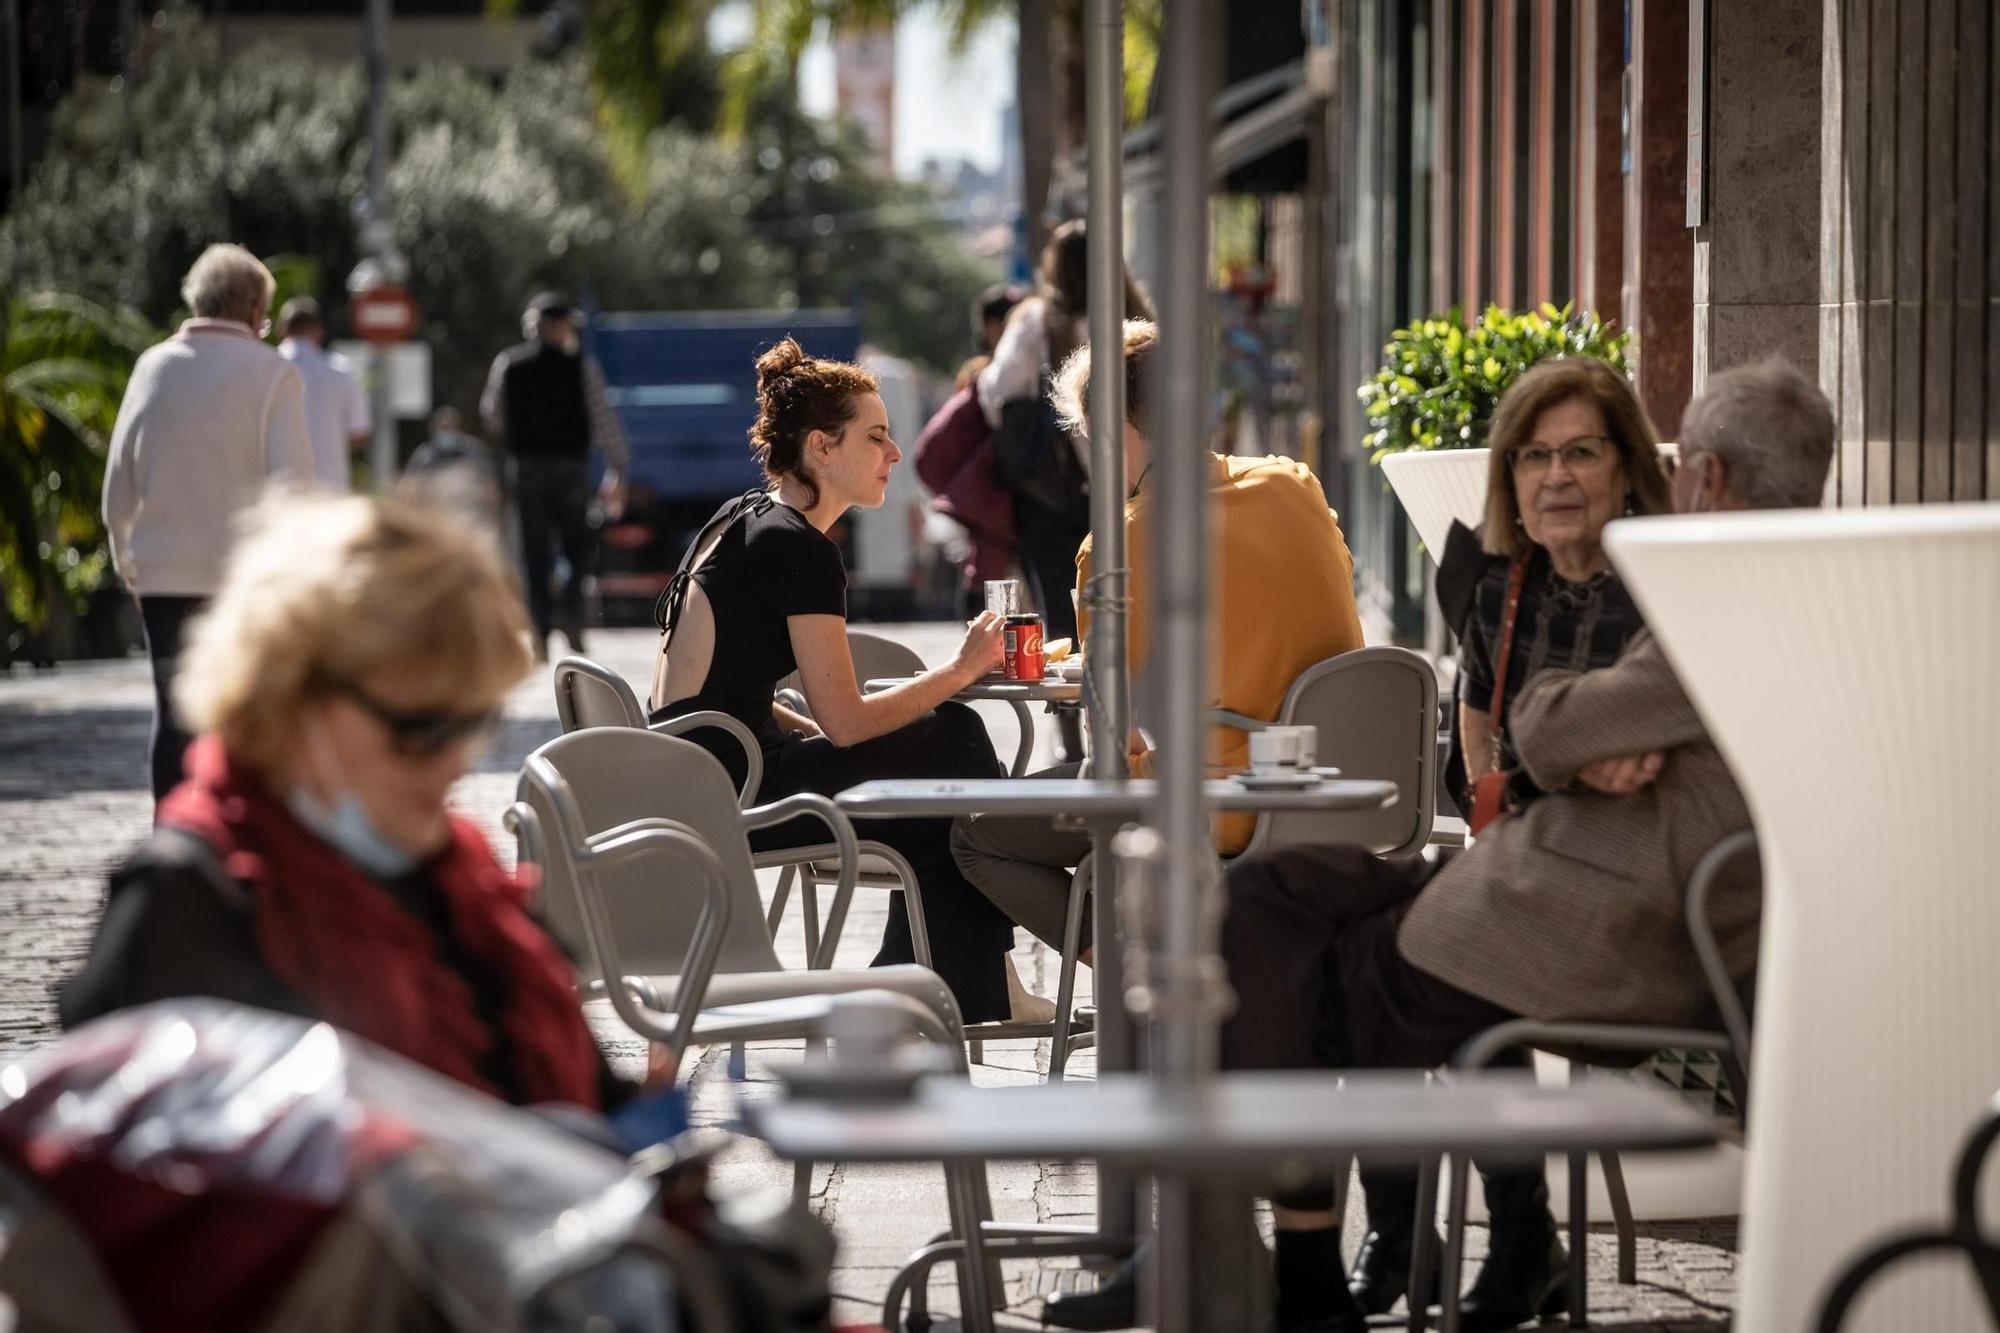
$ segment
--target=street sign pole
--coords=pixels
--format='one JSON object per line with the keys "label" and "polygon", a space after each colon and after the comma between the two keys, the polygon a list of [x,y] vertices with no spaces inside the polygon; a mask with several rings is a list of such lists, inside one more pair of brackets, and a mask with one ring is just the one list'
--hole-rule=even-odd
{"label": "street sign pole", "polygon": [[[391,6],[390,0],[368,0],[366,15],[366,57],[369,148],[362,250],[380,264],[383,278],[392,282],[400,279],[389,212],[387,169],[390,150],[390,132],[387,113],[387,32]],[[375,380],[373,398],[373,437],[370,454],[371,469],[377,492],[385,492],[393,485],[399,465],[396,419],[393,412],[388,347],[378,343],[375,358]]]}

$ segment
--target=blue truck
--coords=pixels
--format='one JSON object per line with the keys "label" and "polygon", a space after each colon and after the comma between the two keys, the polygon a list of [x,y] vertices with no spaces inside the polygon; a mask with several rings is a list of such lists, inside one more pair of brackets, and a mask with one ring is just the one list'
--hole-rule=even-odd
{"label": "blue truck", "polygon": [[[633,448],[626,512],[603,530],[596,591],[605,623],[644,624],[692,536],[725,500],[765,483],[747,444],[756,413],[755,358],[784,336],[795,337],[810,356],[852,361],[861,355],[859,318],[853,310],[598,314],[589,323],[586,343],[603,367],[611,400]],[[833,531],[848,556],[851,614],[878,618],[927,613],[938,574],[913,467],[899,466],[883,510],[858,513]],[[897,361],[867,359],[881,378],[893,431],[906,445],[914,439],[930,406],[923,377]]]}

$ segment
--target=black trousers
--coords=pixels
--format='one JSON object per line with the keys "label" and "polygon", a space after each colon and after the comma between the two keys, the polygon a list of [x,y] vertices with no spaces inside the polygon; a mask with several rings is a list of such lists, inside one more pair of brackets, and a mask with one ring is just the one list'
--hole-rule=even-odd
{"label": "black trousers", "polygon": [[155,708],[149,746],[151,785],[155,803],[180,782],[183,775],[183,756],[191,738],[179,725],[173,709],[172,690],[187,624],[207,605],[207,598],[193,596],[145,595],[138,598],[155,689]]}
{"label": "black trousers", "polygon": [[[580,651],[585,607],[583,582],[594,566],[595,542],[588,520],[590,490],[585,459],[522,457],[517,460],[515,500],[519,517],[527,603],[536,636],[537,656],[544,652],[550,631],[561,627],[574,649]],[[559,549],[569,569],[560,589],[552,589],[555,557]]]}
{"label": "black trousers", "polygon": [[[1410,904],[1437,869],[1423,860],[1387,861],[1351,845],[1302,845],[1240,858],[1230,866],[1221,948],[1239,1004],[1221,1030],[1220,1064],[1226,1069],[1428,1069],[1445,1063],[1467,1038],[1517,1015],[1422,971],[1401,957],[1395,935]],[[1415,1223],[1415,1174],[1406,1170],[1363,1169],[1370,1229],[1389,1232]],[[1546,1210],[1547,1188],[1539,1167],[1483,1171],[1489,1209],[1498,1224]],[[1273,1198],[1280,1205],[1305,1211],[1332,1208],[1333,1182],[1324,1179]]]}
{"label": "black trousers", "polygon": [[[950,850],[951,819],[906,818],[856,821],[860,838],[884,843],[901,853],[916,874],[935,968],[953,992],[966,1022],[1005,1020],[1009,1013],[1005,968],[1014,940],[1013,922],[963,877]],[[765,755],[766,767],[757,800],[766,803],[804,791],[831,796],[866,780],[901,778],[996,778],[1006,776],[981,719],[966,705],[948,703],[894,732],[845,748],[795,731]],[[753,847],[764,850],[826,842],[829,832],[815,820],[797,820],[752,834]],[[873,966],[914,962],[915,955],[906,912],[892,909]]]}

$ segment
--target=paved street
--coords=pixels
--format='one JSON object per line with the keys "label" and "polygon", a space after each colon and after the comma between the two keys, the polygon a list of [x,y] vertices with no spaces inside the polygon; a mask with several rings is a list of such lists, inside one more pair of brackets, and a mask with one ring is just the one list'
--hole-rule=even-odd
{"label": "paved street", "polygon": [[[149,825],[144,756],[152,692],[142,659],[68,667],[49,674],[0,676],[0,1055],[33,1048],[53,1037],[53,989],[79,958],[88,940],[107,871]],[[1593,1236],[1592,1314],[1603,1327],[1655,1330],[1722,1328],[1735,1288],[1734,1222],[1641,1223],[1638,1286],[1616,1285],[1608,1227]],[[834,1284],[843,1319],[872,1313],[897,1264],[944,1226],[943,1194],[936,1169],[833,1166],[814,1172],[814,1204],[841,1236],[841,1257]],[[459,803],[493,830],[505,857],[512,854],[496,829],[522,756],[557,730],[547,678],[539,675],[512,696],[495,749],[461,785]],[[996,1213],[1005,1219],[1085,1222],[1095,1209],[1091,1174],[1072,1164],[998,1166],[990,1173]],[[799,1056],[781,1047],[753,1051],[745,1083],[730,1080],[725,1051],[704,1051],[693,1073],[699,1117],[714,1124],[732,1120],[737,1099],[770,1093],[773,1067]],[[720,1169],[720,1188],[728,1193],[789,1189],[790,1169],[747,1142]],[[990,1086],[1035,1082],[1047,1068],[1047,1043],[990,1046],[974,1080]],[[650,633],[617,630],[593,638],[593,654],[639,683],[647,679],[654,639]],[[883,927],[885,897],[860,893],[842,941],[841,962],[865,964]],[[1068,1265],[1010,1271],[1010,1300],[1031,1317],[1043,1292],[1077,1278]],[[1022,931],[1015,961],[1033,991],[1054,993],[1055,958]],[[949,654],[956,640],[949,626],[895,626],[891,632],[934,662]],[[793,966],[803,962],[802,938],[795,906],[780,933],[780,952]],[[1011,756],[1015,733],[1011,712],[987,705],[996,747]],[[599,1028],[616,1059],[637,1060],[639,1047],[612,1021]],[[934,1306],[953,1308],[951,1284],[938,1280]],[[1088,1053],[1071,1067],[1082,1078],[1095,1072]],[[1472,1229],[1474,1258],[1483,1248],[1483,1228]]]}

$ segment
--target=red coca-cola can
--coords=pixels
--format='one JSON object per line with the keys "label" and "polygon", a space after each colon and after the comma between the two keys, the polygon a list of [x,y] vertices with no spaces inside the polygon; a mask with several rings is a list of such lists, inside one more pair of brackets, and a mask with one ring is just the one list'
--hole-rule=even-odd
{"label": "red coca-cola can", "polygon": [[1038,613],[1019,613],[1007,617],[1003,623],[1003,641],[1006,677],[1018,681],[1041,681],[1045,673],[1043,620]]}

